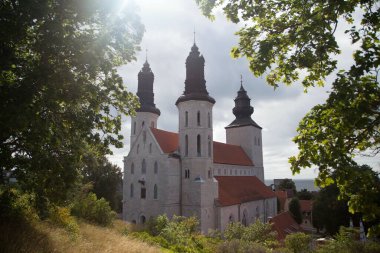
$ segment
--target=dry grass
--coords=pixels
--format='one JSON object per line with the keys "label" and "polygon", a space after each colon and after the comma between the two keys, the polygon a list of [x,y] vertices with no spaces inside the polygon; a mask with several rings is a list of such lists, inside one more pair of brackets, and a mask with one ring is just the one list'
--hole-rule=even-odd
{"label": "dry grass", "polygon": [[111,252],[129,252],[134,253],[141,252],[148,253],[163,252],[160,248],[152,246],[123,235],[121,233],[127,225],[120,221],[116,221],[114,228],[107,228],[96,226],[82,222],[79,223],[80,228],[78,236],[74,237],[64,229],[52,225],[46,222],[36,222],[26,233],[20,234],[20,236],[11,235],[12,242],[8,241],[7,243],[12,243],[11,247],[3,248],[0,245],[0,252],[54,252],[71,253],[100,252],[104,253]]}

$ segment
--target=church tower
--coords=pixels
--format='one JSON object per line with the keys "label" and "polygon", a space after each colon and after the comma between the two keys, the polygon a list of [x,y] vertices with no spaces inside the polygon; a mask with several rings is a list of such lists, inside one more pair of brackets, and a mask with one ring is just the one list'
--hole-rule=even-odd
{"label": "church tower", "polygon": [[138,74],[138,88],[137,95],[139,99],[140,104],[140,108],[136,110],[137,112],[135,117],[132,117],[131,126],[131,147],[143,126],[157,128],[157,120],[160,115],[160,110],[155,106],[153,89],[154,75],[147,60],[146,60],[141,70]]}
{"label": "church tower", "polygon": [[208,93],[204,76],[204,65],[205,61],[203,57],[200,53],[195,42],[186,60],[186,71],[185,90],[182,96],[175,102],[179,112],[179,136],[181,163],[181,182],[182,188],[181,193],[181,203],[182,211],[181,215],[188,216],[196,215],[200,221],[201,231],[206,233],[209,228],[215,228],[214,205],[214,200],[218,195],[217,183],[213,177],[213,140],[212,111],[215,101]]}
{"label": "church tower", "polygon": [[245,90],[241,80],[241,85],[237,96],[234,101],[235,101],[235,106],[232,111],[236,118],[232,123],[225,127],[226,131],[226,142],[229,144],[238,145],[242,147],[253,162],[255,169],[255,174],[263,183],[264,181],[263,154],[262,149],[262,129],[251,117],[255,109],[250,105],[250,99]]}

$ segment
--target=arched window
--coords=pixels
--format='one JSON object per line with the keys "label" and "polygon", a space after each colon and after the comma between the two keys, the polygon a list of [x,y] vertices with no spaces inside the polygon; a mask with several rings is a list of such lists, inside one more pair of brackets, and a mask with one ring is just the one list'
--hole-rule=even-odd
{"label": "arched window", "polygon": [[234,218],[233,214],[230,214],[229,219],[230,224],[231,223],[234,222]]}
{"label": "arched window", "polygon": [[149,152],[151,155],[152,151],[152,143],[150,143],[149,148]]}
{"label": "arched window", "polygon": [[140,148],[139,143],[137,146],[136,153],[139,154],[139,146]]}
{"label": "arched window", "polygon": [[185,127],[189,126],[188,125],[188,113],[186,110],[185,115]]}
{"label": "arched window", "polygon": [[210,168],[208,171],[208,178],[211,179],[212,177],[212,172]]}
{"label": "arched window", "polygon": [[158,197],[158,191],[156,183],[154,186],[154,199],[157,199]]}
{"label": "arched window", "polygon": [[246,208],[243,212],[242,224],[245,226],[249,225],[248,224],[247,219],[248,216]]}
{"label": "arched window", "polygon": [[208,156],[211,157],[211,138],[212,137],[208,136]]}
{"label": "arched window", "polygon": [[142,128],[145,124],[145,121],[142,122]]}
{"label": "arched window", "polygon": [[197,137],[197,155],[200,156],[201,156],[201,137],[199,134]]}
{"label": "arched window", "polygon": [[130,198],[133,198],[134,194],[134,187],[133,182],[130,186]]}
{"label": "arched window", "polygon": [[255,135],[254,140],[254,145],[257,145],[257,139]]}
{"label": "arched window", "polygon": [[142,215],[140,218],[140,222],[141,224],[145,224],[146,220],[146,217]]}
{"label": "arched window", "polygon": [[209,111],[208,114],[208,127],[211,128],[211,116]]}
{"label": "arched window", "polygon": [[132,163],[131,166],[131,174],[134,174],[134,163]]}
{"label": "arched window", "polygon": [[142,174],[146,174],[146,164],[145,159],[143,159],[142,164],[142,168],[141,172]]}
{"label": "arched window", "polygon": [[134,122],[133,127],[133,133],[135,136],[136,132],[136,122]]}
{"label": "arched window", "polygon": [[188,135],[186,135],[185,138],[185,156],[188,156],[188,145],[189,147],[188,139]]}
{"label": "arched window", "polygon": [[200,115],[200,111],[198,111],[197,114],[197,125],[200,126],[201,124]]}
{"label": "arched window", "polygon": [[158,165],[157,161],[155,161],[154,166],[154,174],[157,174],[158,172]]}
{"label": "arched window", "polygon": [[151,127],[154,128],[155,127],[154,122],[153,120],[151,123]]}
{"label": "arched window", "polygon": [[146,190],[145,186],[141,186],[141,192],[140,193],[141,199],[145,199],[146,197]]}

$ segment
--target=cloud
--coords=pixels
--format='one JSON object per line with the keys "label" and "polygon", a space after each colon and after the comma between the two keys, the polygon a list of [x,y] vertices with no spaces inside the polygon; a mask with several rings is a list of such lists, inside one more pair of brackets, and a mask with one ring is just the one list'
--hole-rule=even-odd
{"label": "cloud", "polygon": [[[240,75],[243,75],[243,84],[251,99],[251,103],[255,110],[252,118],[263,127],[263,143],[265,174],[266,178],[291,177],[288,161],[288,157],[297,154],[297,147],[291,140],[296,134],[296,130],[299,120],[315,105],[324,102],[328,95],[329,85],[324,88],[312,88],[305,94],[300,84],[296,83],[290,87],[282,86],[275,90],[265,83],[265,77],[255,78],[248,68],[248,63],[246,59],[231,59],[230,54],[230,49],[238,43],[238,38],[234,34],[240,27],[228,21],[219,10],[216,14],[216,20],[212,22],[203,16],[194,1],[139,0],[140,14],[146,30],[141,46],[143,50],[137,54],[137,61],[119,68],[119,73],[122,77],[129,91],[137,92],[137,75],[146,59],[145,48],[148,48],[148,60],[155,76],[154,88],[156,105],[161,111],[161,115],[158,121],[158,127],[170,131],[178,132],[178,113],[175,103],[177,99],[184,91],[185,71],[185,62],[193,42],[193,31],[195,26],[196,42],[200,51],[205,56],[205,75],[208,92],[216,101],[213,112],[214,140],[219,141],[225,141],[225,127],[235,119],[232,110],[240,84]],[[347,41],[349,37],[343,33],[347,26],[343,25],[337,32],[338,43],[342,46],[342,54],[335,57],[342,63],[338,68],[346,68],[352,64],[352,49]],[[122,131],[125,137],[124,149],[114,150],[114,155],[108,157],[112,162],[122,167],[123,156],[127,156],[129,149],[130,119],[126,117],[123,121]],[[314,178],[317,174],[312,168],[301,173],[297,178]],[[332,75],[326,80],[331,83],[334,79]]]}

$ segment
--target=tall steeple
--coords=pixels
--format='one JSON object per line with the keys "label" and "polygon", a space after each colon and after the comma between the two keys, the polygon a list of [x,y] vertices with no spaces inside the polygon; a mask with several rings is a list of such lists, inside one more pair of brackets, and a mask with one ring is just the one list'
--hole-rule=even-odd
{"label": "tall steeple", "polygon": [[139,99],[141,106],[137,111],[138,112],[150,112],[155,114],[160,115],[160,110],[155,106],[153,89],[154,75],[147,60],[147,58],[142,69],[138,74],[138,88],[137,95]]}
{"label": "tall steeple", "polygon": [[257,127],[261,129],[261,128],[256,122],[252,120],[251,116],[254,112],[254,108],[250,105],[250,100],[251,100],[247,94],[247,93],[243,86],[242,77],[241,78],[240,88],[237,93],[237,97],[234,99],[235,103],[235,106],[232,111],[236,118],[231,124],[226,127],[227,128],[243,126],[251,125]]}
{"label": "tall steeple", "polygon": [[209,96],[206,87],[206,81],[204,77],[204,66],[205,62],[204,58],[200,53],[198,48],[195,42],[195,37],[194,39],[194,43],[188,56],[186,60],[186,71],[185,90],[182,96],[178,98],[176,104],[184,101],[195,100],[201,100],[210,102],[214,104],[215,100]]}

